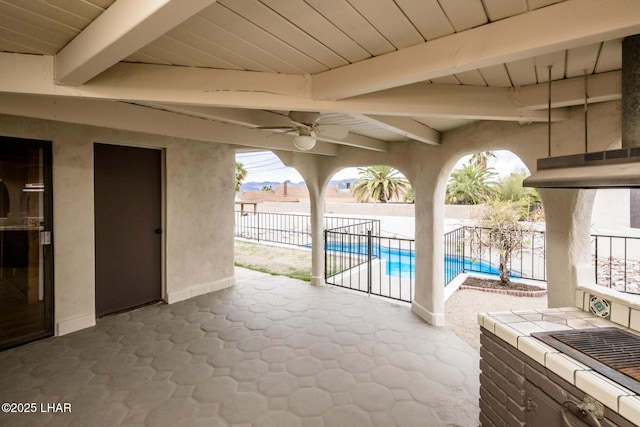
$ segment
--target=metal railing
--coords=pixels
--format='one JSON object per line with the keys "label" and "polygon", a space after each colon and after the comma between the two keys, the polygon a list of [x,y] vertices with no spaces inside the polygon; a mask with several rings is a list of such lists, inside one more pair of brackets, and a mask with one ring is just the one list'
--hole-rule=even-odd
{"label": "metal railing", "polygon": [[326,283],[337,286],[405,302],[411,302],[413,293],[415,270],[415,240],[378,236],[373,229],[357,230],[358,225],[325,230],[325,279]]}
{"label": "metal railing", "polygon": [[595,276],[596,284],[627,293],[640,294],[640,238],[636,237],[601,235],[592,235],[592,250],[595,267]]}
{"label": "metal railing", "polygon": [[[499,250],[491,242],[491,228],[482,227],[464,226],[445,234],[445,284],[447,284],[462,272],[474,272],[495,275],[500,274],[498,269],[500,254]],[[538,230],[522,230],[519,239],[524,243],[513,251],[509,263],[510,277],[546,281],[546,245],[545,232]]]}
{"label": "metal railing", "polygon": [[[234,236],[252,240],[307,247],[311,247],[311,222],[310,215],[278,213],[235,211],[235,227]],[[359,232],[370,228],[376,235],[380,233],[380,220],[328,216],[324,216],[324,228],[335,228],[347,226],[352,226],[354,230]]]}
{"label": "metal railing", "polygon": [[444,234],[444,284],[447,285],[460,274],[464,272],[465,249],[464,238],[464,227],[461,227]]}
{"label": "metal railing", "polygon": [[[380,220],[346,217],[324,216],[325,237],[325,278],[327,283],[360,291],[404,301],[411,301],[415,274],[415,240],[380,236]],[[596,284],[627,293],[640,294],[640,237],[592,235],[592,250],[595,267]],[[499,250],[488,243],[490,228],[464,226],[444,234],[444,276],[445,286],[463,271],[498,275]],[[311,247],[310,215],[235,211],[235,237],[306,247]],[[513,253],[509,265],[512,277],[546,281],[546,245],[545,232],[540,230],[522,230],[524,245]]]}

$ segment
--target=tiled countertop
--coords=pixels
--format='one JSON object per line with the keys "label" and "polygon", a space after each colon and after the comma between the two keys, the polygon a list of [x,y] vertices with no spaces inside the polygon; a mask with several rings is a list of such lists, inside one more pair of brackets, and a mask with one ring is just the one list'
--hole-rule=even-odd
{"label": "tiled countertop", "polygon": [[621,327],[616,324],[575,307],[533,310],[518,310],[502,312],[482,313],[477,316],[480,325],[578,388],[629,420],[640,424],[640,396],[608,379],[585,365],[549,346],[529,334],[538,332],[599,327]]}

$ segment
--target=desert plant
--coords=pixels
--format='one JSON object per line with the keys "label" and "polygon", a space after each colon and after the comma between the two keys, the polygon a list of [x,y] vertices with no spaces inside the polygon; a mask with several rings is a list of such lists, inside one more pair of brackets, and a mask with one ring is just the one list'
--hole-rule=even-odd
{"label": "desert plant", "polygon": [[484,217],[480,222],[481,227],[489,231],[481,236],[480,243],[481,247],[489,247],[497,249],[499,254],[499,273],[500,281],[505,285],[511,285],[509,264],[514,252],[520,250],[529,242],[531,234],[526,225],[520,222],[521,218],[527,215],[527,206],[524,202],[504,201],[494,199],[489,202],[487,212]]}

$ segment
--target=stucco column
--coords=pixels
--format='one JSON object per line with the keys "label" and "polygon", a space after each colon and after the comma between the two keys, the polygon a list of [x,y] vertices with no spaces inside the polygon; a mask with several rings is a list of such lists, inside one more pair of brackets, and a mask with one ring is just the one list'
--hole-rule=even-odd
{"label": "stucco column", "polygon": [[416,196],[415,205],[415,240],[416,244],[415,287],[414,297],[411,308],[414,313],[430,324],[437,326],[443,326],[445,321],[444,282],[444,216],[443,193],[442,185],[436,185],[437,178],[426,173],[421,173],[412,180]]}
{"label": "stucco column", "polygon": [[308,190],[310,198],[310,223],[312,238],[312,255],[311,284],[315,286],[322,286],[326,285],[324,277],[324,210],[325,206],[324,202],[325,190],[326,185],[331,175],[330,170],[323,164],[323,160],[321,156],[306,154],[275,152],[285,165],[294,167],[302,175]]}
{"label": "stucco column", "polygon": [[318,286],[322,286],[326,285],[324,275],[324,193],[325,195],[324,186],[319,185],[318,181],[308,180],[307,185],[310,197],[310,210],[312,241],[312,258],[311,285]]}
{"label": "stucco column", "polygon": [[548,307],[556,307],[573,306],[575,299],[575,291],[578,284],[593,283],[594,279],[593,267],[591,261],[590,222],[595,190],[543,189],[541,193],[545,210],[547,249],[546,253],[548,297]]}

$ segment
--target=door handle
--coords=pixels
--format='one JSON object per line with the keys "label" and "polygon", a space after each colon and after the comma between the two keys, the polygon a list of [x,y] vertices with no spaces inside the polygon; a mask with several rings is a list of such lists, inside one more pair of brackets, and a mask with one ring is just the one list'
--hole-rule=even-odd
{"label": "door handle", "polygon": [[562,418],[563,426],[573,427],[573,424],[569,421],[568,416],[569,412],[578,417],[591,427],[601,427],[599,420],[604,418],[604,408],[601,403],[586,395],[583,402],[578,403],[568,400],[562,403]]}
{"label": "door handle", "polygon": [[155,234],[160,235],[162,234],[162,229],[158,229],[160,228],[154,230]]}
{"label": "door handle", "polygon": [[45,245],[50,245],[51,243],[51,231],[40,231],[40,244],[44,246]]}

